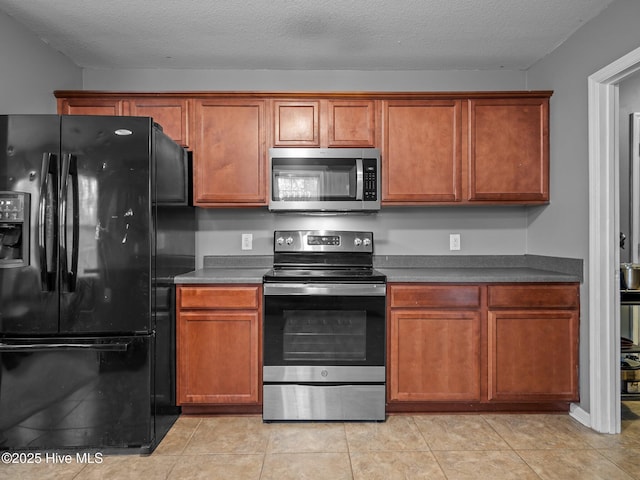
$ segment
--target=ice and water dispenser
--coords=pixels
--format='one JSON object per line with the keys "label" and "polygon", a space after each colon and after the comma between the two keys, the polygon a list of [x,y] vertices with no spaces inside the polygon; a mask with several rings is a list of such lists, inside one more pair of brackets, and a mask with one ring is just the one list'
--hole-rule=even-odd
{"label": "ice and water dispenser", "polygon": [[30,200],[29,194],[17,192],[0,192],[0,268],[21,267],[29,264]]}

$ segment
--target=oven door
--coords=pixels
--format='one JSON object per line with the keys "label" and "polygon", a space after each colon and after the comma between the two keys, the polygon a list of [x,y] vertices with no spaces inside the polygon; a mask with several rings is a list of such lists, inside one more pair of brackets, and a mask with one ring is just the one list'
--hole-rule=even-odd
{"label": "oven door", "polygon": [[265,283],[264,288],[264,313],[263,382],[307,382],[312,383],[385,382],[385,284],[314,283],[308,284],[276,283]]}

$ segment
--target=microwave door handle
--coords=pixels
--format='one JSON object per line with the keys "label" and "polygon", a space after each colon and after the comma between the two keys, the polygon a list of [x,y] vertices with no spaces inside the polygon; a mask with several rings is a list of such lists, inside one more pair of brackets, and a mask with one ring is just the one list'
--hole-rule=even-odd
{"label": "microwave door handle", "polygon": [[364,184],[364,180],[363,163],[362,159],[356,159],[356,200],[363,200],[364,196],[363,192]]}

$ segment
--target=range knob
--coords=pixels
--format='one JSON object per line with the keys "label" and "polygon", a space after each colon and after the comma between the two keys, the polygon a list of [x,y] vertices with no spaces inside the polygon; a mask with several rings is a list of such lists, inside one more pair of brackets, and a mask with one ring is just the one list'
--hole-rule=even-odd
{"label": "range knob", "polygon": [[357,237],[354,240],[354,245],[357,247],[361,245],[362,245],[362,239],[361,239]]}
{"label": "range knob", "polygon": [[363,245],[366,247],[371,245],[371,239],[367,238],[366,237],[363,241]]}
{"label": "range knob", "polygon": [[285,241],[287,245],[292,245],[294,241],[295,240],[291,237],[287,237],[287,239]]}
{"label": "range knob", "polygon": [[284,238],[282,237],[278,237],[276,240],[276,244],[279,245],[283,245],[284,243]]}

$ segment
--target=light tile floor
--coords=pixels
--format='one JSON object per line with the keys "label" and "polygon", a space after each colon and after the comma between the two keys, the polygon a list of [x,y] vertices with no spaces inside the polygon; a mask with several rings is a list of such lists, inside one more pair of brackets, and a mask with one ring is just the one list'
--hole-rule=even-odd
{"label": "light tile floor", "polygon": [[605,480],[640,479],[640,402],[624,402],[623,407],[623,432],[618,435],[598,434],[586,428],[565,414],[406,415],[391,415],[382,423],[278,423],[264,424],[259,416],[217,417],[181,417],[151,456],[126,455],[106,456],[101,464],[37,465],[0,465],[0,479],[124,479],[305,480],[376,480],[411,479],[480,480],[484,479]]}

